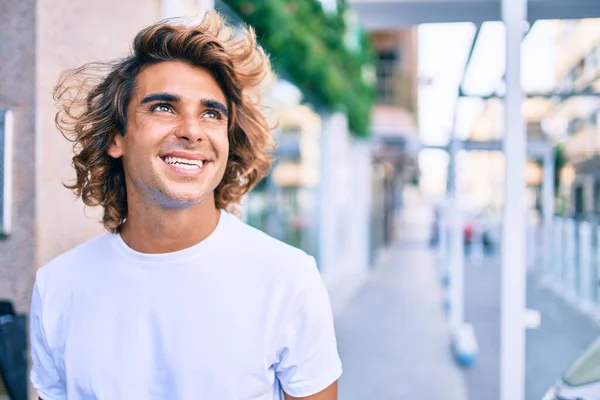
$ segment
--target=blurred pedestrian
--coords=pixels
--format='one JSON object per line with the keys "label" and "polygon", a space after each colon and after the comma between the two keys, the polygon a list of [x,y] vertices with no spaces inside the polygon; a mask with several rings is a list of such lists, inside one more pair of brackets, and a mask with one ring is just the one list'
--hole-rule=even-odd
{"label": "blurred pedestrian", "polygon": [[74,144],[75,183],[67,186],[88,206],[102,206],[105,233],[57,257],[38,271],[32,299],[30,328],[33,365],[30,379],[43,400],[111,399],[211,399],[276,399],[285,391],[285,398],[336,399],[341,368],[328,295],[313,258],[248,226],[233,215],[236,203],[269,171],[272,136],[255,96],[271,69],[251,29],[234,33],[212,11],[198,24],[159,23],[138,32],[128,57],[113,62],[88,64],[64,74],[54,94],[59,106],[57,126]]}

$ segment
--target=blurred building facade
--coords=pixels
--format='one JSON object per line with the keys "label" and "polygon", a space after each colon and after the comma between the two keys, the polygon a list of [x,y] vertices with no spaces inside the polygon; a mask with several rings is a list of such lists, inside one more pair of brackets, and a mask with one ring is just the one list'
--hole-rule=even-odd
{"label": "blurred building facade", "polygon": [[417,154],[419,145],[417,112],[418,96],[418,29],[414,27],[400,29],[386,30],[376,30],[371,32],[373,46],[377,55],[376,75],[377,79],[377,101],[372,114],[372,124],[371,129],[373,148],[372,197],[371,222],[371,247],[375,256],[375,249],[387,246],[393,238],[395,215],[401,206],[402,193],[405,184],[415,182],[418,178]]}
{"label": "blurred building facade", "polygon": [[[489,208],[497,212],[501,211],[503,202],[504,182],[504,157],[501,150],[496,151],[466,151],[460,152],[457,160],[458,166],[457,182],[463,196],[473,205],[478,208]],[[504,129],[504,107],[503,100],[499,98],[484,99],[483,110],[474,118],[468,139],[478,142],[492,142],[501,143]],[[525,100],[523,104],[523,114],[526,125],[527,141],[532,144],[545,145],[551,146],[550,139],[542,127],[545,116],[553,108],[553,101],[542,97],[533,97]],[[527,187],[528,205],[533,208],[539,208],[541,203],[542,169],[542,157],[531,153],[526,161],[525,180]]]}
{"label": "blurred building facade", "polygon": [[[330,284],[347,281],[346,277],[363,275],[373,263],[379,252],[391,242],[394,230],[393,221],[399,208],[403,184],[413,179],[417,172],[416,163],[417,126],[416,115],[417,93],[417,29],[402,30],[371,32],[372,43],[377,55],[377,61],[374,73],[377,81],[377,105],[373,111],[369,139],[356,138],[349,129],[346,117],[340,113],[320,108],[311,102],[311,97],[301,92],[298,100],[286,107],[276,107],[272,116],[278,123],[276,161],[272,173],[247,197],[247,219],[250,224],[315,256],[326,281]],[[226,0],[217,0],[216,9],[236,20],[240,20],[239,16],[233,14]],[[280,99],[276,89],[267,98]],[[269,107],[276,104],[267,99]],[[352,21],[352,10],[347,16]],[[283,77],[287,71],[278,71]]]}
{"label": "blurred building facade", "polygon": [[[600,20],[595,19],[553,21],[556,26],[556,53],[553,68],[555,72],[555,85],[552,91],[561,95],[552,96],[542,93],[538,96],[527,98],[523,105],[523,113],[527,126],[528,142],[558,146],[569,162],[562,172],[557,191],[557,211],[581,217],[600,213],[600,156],[600,127],[599,123],[600,98],[597,94],[600,90]],[[482,186],[493,186],[492,204],[499,206],[502,201],[503,163],[501,155],[495,155],[491,158],[473,153],[464,157],[469,167],[463,167],[459,175],[471,197],[478,197],[475,192],[482,193]],[[484,109],[474,122],[471,134],[472,140],[500,140],[503,128],[503,105],[501,99],[492,98],[485,101]],[[540,209],[541,205],[543,176],[541,159],[530,154],[526,167],[525,175],[528,188],[528,203],[530,207]],[[490,170],[487,181],[480,176],[482,170]]]}
{"label": "blurred building facade", "polygon": [[[600,214],[600,96],[577,95],[566,99],[558,104],[550,114],[554,121],[558,121],[563,129],[558,132],[558,139],[563,142],[567,159],[574,174],[566,171],[561,182],[563,192],[567,197],[567,214],[583,217]],[[557,40],[558,53],[556,59],[556,82],[557,90],[583,94],[587,92],[596,93],[600,92],[600,19],[584,19],[580,20],[557,22],[559,29]]]}

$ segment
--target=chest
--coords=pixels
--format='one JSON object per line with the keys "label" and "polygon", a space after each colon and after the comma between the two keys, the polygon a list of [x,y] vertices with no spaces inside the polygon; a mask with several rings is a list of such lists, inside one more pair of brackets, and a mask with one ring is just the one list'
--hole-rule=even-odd
{"label": "chest", "polygon": [[177,289],[144,285],[135,287],[116,287],[100,296],[96,289],[79,295],[73,307],[64,346],[64,366],[71,389],[94,395],[88,398],[107,399],[129,398],[178,399],[218,398],[223,399],[272,399],[275,382],[273,367],[277,360],[278,324],[269,317],[269,306],[258,297],[245,293],[240,296],[233,296],[228,289],[215,290],[201,285],[181,284]]}

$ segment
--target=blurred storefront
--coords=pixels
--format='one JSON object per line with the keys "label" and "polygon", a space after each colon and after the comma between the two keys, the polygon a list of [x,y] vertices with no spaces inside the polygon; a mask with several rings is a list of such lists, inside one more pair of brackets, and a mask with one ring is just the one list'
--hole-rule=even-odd
{"label": "blurred storefront", "polygon": [[377,83],[377,92],[376,103],[372,115],[371,129],[372,151],[372,179],[371,234],[370,248],[371,260],[375,258],[378,250],[390,244],[397,230],[396,221],[402,207],[403,190],[406,184],[416,183],[418,176],[417,154],[419,146],[417,113],[418,95],[418,72],[417,57],[418,47],[417,28],[408,28],[395,30],[375,31],[371,32],[373,46],[377,54],[378,61],[376,69]]}

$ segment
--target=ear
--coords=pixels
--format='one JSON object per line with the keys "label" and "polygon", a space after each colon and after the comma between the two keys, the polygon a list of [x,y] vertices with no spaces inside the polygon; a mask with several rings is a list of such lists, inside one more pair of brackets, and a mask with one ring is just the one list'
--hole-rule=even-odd
{"label": "ear", "polygon": [[116,159],[117,159],[123,156],[124,141],[124,137],[119,133],[118,133],[113,136],[113,137],[111,142],[107,150],[108,155]]}

